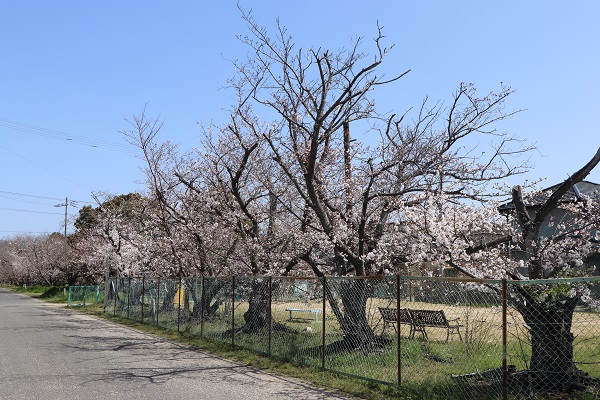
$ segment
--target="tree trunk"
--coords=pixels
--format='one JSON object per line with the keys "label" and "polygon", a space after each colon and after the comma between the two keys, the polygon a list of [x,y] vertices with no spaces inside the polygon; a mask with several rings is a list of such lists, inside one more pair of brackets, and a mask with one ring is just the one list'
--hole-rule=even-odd
{"label": "tree trunk", "polygon": [[367,307],[367,301],[370,296],[372,291],[372,287],[366,279],[350,279],[342,282],[341,298],[344,309],[344,315],[345,321],[343,325],[344,329],[345,338],[359,345],[363,345],[368,343],[372,343],[376,340],[374,333],[368,322],[366,313]]}
{"label": "tree trunk", "polygon": [[522,314],[531,336],[532,353],[529,373],[535,389],[568,391],[578,385],[582,376],[581,372],[577,368],[573,359],[573,344],[574,336],[571,330],[573,314],[578,298],[569,298],[560,300],[548,300],[541,302],[528,302]]}
{"label": "tree trunk", "polygon": [[191,314],[190,318],[193,320],[197,320],[199,318],[200,308],[200,299],[198,295],[197,285],[195,285],[197,278],[184,278],[183,283],[185,288],[184,301],[184,307],[183,309],[186,313],[186,315],[190,315],[190,297],[194,304],[191,310]]}
{"label": "tree trunk", "polygon": [[164,291],[161,291],[160,295],[162,300],[161,311],[168,312],[174,310],[174,299],[177,293],[178,289],[178,283],[176,283],[176,279],[165,279],[165,283],[162,283],[164,287]]}
{"label": "tree trunk", "polygon": [[[272,321],[273,319],[269,317],[269,304],[270,298],[269,294],[268,281],[266,278],[254,278],[251,282],[248,297],[248,309],[243,316],[245,323],[241,328],[236,330],[237,333],[255,334],[265,330],[272,329],[276,331],[288,333],[296,333],[294,329],[288,327],[284,324]],[[270,318],[272,322],[269,327]]]}
{"label": "tree trunk", "polygon": [[[371,349],[387,345],[389,341],[387,341],[381,337],[376,336],[368,321],[367,314],[367,302],[373,291],[373,286],[369,280],[365,279],[344,279],[339,281],[339,293],[337,298],[331,289],[331,284],[336,280],[328,281],[328,287],[326,291],[329,303],[337,319],[344,334],[342,341],[334,343],[328,346],[328,353],[339,351],[358,349]],[[342,308],[339,307],[338,302],[341,299]]]}
{"label": "tree trunk", "polygon": [[248,300],[249,304],[248,310],[244,314],[245,326],[241,329],[245,333],[256,333],[268,326],[268,311],[269,309],[268,304],[269,300],[268,295],[268,281],[266,280],[253,279],[251,285],[251,293]]}
{"label": "tree trunk", "polygon": [[198,307],[194,306],[194,317],[199,317],[200,310],[202,310],[202,317],[204,320],[208,320],[215,316],[220,306],[226,301],[230,301],[227,296],[228,295],[222,293],[223,288],[229,288],[228,281],[221,279],[213,279],[205,278],[204,290],[199,301],[203,304]]}
{"label": "tree trunk", "polygon": [[67,285],[70,286],[74,286],[76,283],[77,279],[79,276],[79,272],[70,272],[68,273],[67,274]]}

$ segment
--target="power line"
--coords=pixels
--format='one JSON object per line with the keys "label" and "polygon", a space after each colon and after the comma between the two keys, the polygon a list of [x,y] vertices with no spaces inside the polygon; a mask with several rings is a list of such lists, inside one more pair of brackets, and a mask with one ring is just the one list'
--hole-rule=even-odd
{"label": "power line", "polygon": [[58,198],[50,197],[35,195],[19,193],[6,191],[1,191],[0,189],[0,193],[1,193],[18,196],[29,197],[42,199],[55,200],[62,200],[62,198]]}
{"label": "power line", "polygon": [[52,174],[62,179],[70,182],[86,189],[93,191],[92,189],[88,187],[74,181],[70,179],[64,177],[38,164],[28,159],[13,151],[2,145],[0,145],[0,147],[11,153],[16,156]]}
{"label": "power line", "polygon": [[59,215],[63,215],[62,213],[50,212],[39,211],[29,210],[17,209],[0,207],[0,210],[5,210],[9,211],[22,212],[34,213],[41,214]]}
{"label": "power line", "polygon": [[48,206],[53,206],[50,204],[46,203],[42,203],[38,201],[34,201],[22,199],[18,198],[18,197],[3,195],[0,194],[0,198],[15,201],[20,203],[24,203],[37,205]]}
{"label": "power line", "polygon": [[137,154],[139,150],[130,144],[124,144],[98,139],[88,137],[80,135],[75,135],[59,131],[34,126],[11,120],[0,118],[0,126],[11,129],[57,140],[66,141],[96,148],[101,148],[113,151],[119,151],[133,154]]}
{"label": "power line", "polygon": [[[28,194],[19,193],[15,192],[5,191],[0,190],[0,193],[16,196],[28,197],[42,199],[61,201],[63,200],[63,198],[59,198],[43,196]],[[70,202],[81,203],[92,204],[95,202],[91,201],[85,201],[69,199]],[[0,196],[0,197],[4,197],[5,196]]]}

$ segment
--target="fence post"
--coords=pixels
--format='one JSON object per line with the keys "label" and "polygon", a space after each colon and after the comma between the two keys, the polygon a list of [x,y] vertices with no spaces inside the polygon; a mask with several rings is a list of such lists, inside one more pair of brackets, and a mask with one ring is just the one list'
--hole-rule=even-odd
{"label": "fence post", "polygon": [[160,282],[160,277],[157,277],[157,284],[156,282],[157,288],[157,295],[155,315],[156,315],[156,321],[157,327],[159,324],[159,315],[161,307],[160,298],[160,289],[161,291]]}
{"label": "fence post", "polygon": [[502,278],[502,398],[505,400],[507,399],[507,280]]}
{"label": "fence post", "polygon": [[396,274],[396,314],[397,322],[396,320],[397,334],[397,361],[398,373],[397,377],[398,381],[398,386],[400,387],[402,383],[402,364],[401,360],[402,350],[401,344],[400,323],[400,317],[401,295],[400,276]]}
{"label": "fence post", "polygon": [[200,300],[201,298],[200,311],[200,338],[203,338],[204,319],[205,297],[205,278],[203,274],[201,277],[201,293]]}
{"label": "fence post", "polygon": [[268,321],[268,355],[271,356],[272,350],[272,277],[270,274],[268,277],[268,317],[267,315]]}
{"label": "fence post", "polygon": [[231,333],[232,344],[232,348],[235,348],[235,276],[232,276],[232,301],[231,306],[232,318],[231,322],[232,324],[231,328],[232,334]]}
{"label": "fence post", "polygon": [[130,317],[130,306],[131,288],[131,276],[128,276],[128,282],[127,301],[127,319],[131,318]]}
{"label": "fence post", "polygon": [[103,309],[103,313],[106,313],[106,309],[108,297],[108,288],[109,278],[108,269],[105,273],[105,277],[104,282],[105,286],[104,291],[105,292],[104,294]]}
{"label": "fence post", "polygon": [[179,278],[179,285],[176,292],[176,296],[178,303],[178,310],[177,327],[177,331],[180,332],[180,328],[181,310],[181,300],[182,278],[180,273]]}
{"label": "fence post", "polygon": [[325,350],[326,328],[326,288],[327,284],[326,277],[324,276],[320,279],[322,279],[323,290],[322,313],[322,338],[321,361],[321,366],[322,370],[325,370]]}
{"label": "fence post", "polygon": [[142,283],[141,302],[141,322],[143,325],[144,319],[144,304],[145,286],[145,276],[146,275],[142,276]]}
{"label": "fence post", "polygon": [[115,277],[114,280],[113,291],[114,299],[113,316],[116,316],[117,303],[118,295],[118,287],[119,277]]}

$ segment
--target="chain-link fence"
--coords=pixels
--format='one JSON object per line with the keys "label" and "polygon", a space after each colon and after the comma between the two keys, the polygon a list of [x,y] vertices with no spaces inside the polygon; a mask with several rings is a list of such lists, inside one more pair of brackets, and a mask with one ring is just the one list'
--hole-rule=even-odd
{"label": "chain-link fence", "polygon": [[393,276],[389,277],[342,278],[239,277],[217,278],[112,278],[106,283],[105,310],[113,314],[227,343],[274,357],[375,382],[401,386],[420,396],[442,396],[448,398],[544,398],[549,393],[568,393],[579,391],[583,396],[600,399],[600,277],[537,281],[517,281]]}
{"label": "chain-link fence", "polygon": [[89,286],[69,286],[68,290],[67,303],[68,306],[84,306],[89,305],[96,304],[101,302],[101,293],[99,285],[91,285]]}

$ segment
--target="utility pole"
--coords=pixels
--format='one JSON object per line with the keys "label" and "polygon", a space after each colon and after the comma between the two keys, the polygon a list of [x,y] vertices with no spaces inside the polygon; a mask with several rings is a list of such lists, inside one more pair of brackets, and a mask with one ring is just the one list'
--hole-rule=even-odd
{"label": "utility pole", "polygon": [[64,204],[58,204],[54,206],[57,207],[65,207],[64,220],[64,236],[66,240],[67,234],[67,224],[68,208],[69,204],[72,206],[76,205],[75,204],[74,200],[73,202],[72,200],[70,204],[67,196],[65,199],[65,200]]}

